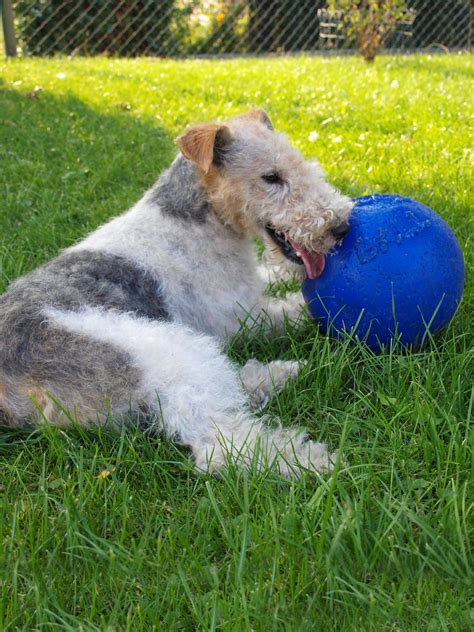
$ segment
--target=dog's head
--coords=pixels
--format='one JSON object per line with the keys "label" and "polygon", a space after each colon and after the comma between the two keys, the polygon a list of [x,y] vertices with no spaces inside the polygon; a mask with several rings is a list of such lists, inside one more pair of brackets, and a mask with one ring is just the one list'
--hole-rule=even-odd
{"label": "dog's head", "polygon": [[315,162],[306,162],[298,151],[291,147],[283,134],[275,132],[267,114],[261,110],[254,110],[246,114],[234,117],[225,124],[204,124],[189,129],[176,140],[183,155],[196,164],[200,171],[202,182],[207,189],[213,209],[222,221],[235,230],[264,238],[270,262],[285,267],[313,278],[319,275],[324,267],[324,256],[349,230],[348,219],[354,203],[326,182],[321,167]]}

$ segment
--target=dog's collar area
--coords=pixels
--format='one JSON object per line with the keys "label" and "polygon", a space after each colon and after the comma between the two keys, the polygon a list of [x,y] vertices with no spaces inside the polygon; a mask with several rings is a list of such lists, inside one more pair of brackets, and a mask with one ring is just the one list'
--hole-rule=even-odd
{"label": "dog's collar area", "polygon": [[266,225],[266,231],[285,257],[296,264],[304,266],[307,274],[308,278],[313,279],[321,275],[325,266],[325,258],[324,254],[306,250],[290,238],[287,238],[283,232],[277,230],[270,225]]}

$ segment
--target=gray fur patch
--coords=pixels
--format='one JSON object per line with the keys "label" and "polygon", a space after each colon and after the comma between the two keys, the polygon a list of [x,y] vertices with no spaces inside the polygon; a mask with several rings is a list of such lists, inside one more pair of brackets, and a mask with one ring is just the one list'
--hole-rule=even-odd
{"label": "gray fur patch", "polygon": [[205,223],[211,209],[205,189],[200,183],[199,176],[193,163],[180,155],[161,176],[151,191],[151,203],[159,205],[164,214],[183,220]]}
{"label": "gray fur patch", "polygon": [[129,312],[152,319],[167,319],[168,315],[156,281],[146,272],[124,258],[100,252],[79,251],[64,254],[15,282],[4,295],[0,296],[0,385],[5,389],[8,408],[16,417],[31,414],[31,406],[24,394],[18,391],[18,384],[35,384],[49,390],[65,405],[76,406],[81,410],[98,409],[106,399],[116,404],[126,402],[135,390],[140,378],[138,369],[132,366],[127,354],[110,345],[102,343],[52,327],[46,322],[42,313],[46,306],[75,311],[84,306],[95,306]]}
{"label": "gray fur patch", "polygon": [[70,310],[75,310],[85,306],[97,306],[127,312],[152,319],[168,319],[167,309],[163,301],[158,283],[149,273],[124,257],[98,251],[81,250],[64,253],[12,284],[7,293],[0,297],[0,310],[3,311],[5,303],[15,302],[24,306],[33,302],[32,298],[41,303],[41,307],[48,306]]}

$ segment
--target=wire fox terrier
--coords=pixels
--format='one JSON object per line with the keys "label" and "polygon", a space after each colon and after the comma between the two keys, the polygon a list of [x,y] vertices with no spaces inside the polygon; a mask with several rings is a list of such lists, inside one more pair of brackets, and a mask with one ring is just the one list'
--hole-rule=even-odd
{"label": "wire fox terrier", "polygon": [[303,276],[316,277],[324,268],[324,256],[347,231],[352,202],[327,183],[318,164],[306,162],[273,127],[263,110],[255,110],[222,124],[204,124],[190,128],[176,140],[181,153],[135,207],[101,227],[50,262],[13,283],[0,300],[0,420],[17,426],[35,419],[65,426],[72,417],[80,422],[100,423],[111,414],[115,418],[130,417],[129,412],[147,411],[151,430],[164,433],[179,443],[190,447],[198,469],[216,471],[230,460],[239,465],[276,463],[283,475],[297,477],[300,466],[320,472],[330,469],[334,458],[323,444],[310,441],[300,429],[268,426],[253,413],[251,403],[263,404],[299,370],[296,362],[275,361],[265,365],[251,359],[240,371],[224,354],[221,343],[237,332],[244,317],[264,315],[277,327],[283,325],[285,312],[290,319],[298,315],[303,303],[299,293],[280,300],[265,296],[266,281],[255,255],[254,238],[264,239],[269,264]]}

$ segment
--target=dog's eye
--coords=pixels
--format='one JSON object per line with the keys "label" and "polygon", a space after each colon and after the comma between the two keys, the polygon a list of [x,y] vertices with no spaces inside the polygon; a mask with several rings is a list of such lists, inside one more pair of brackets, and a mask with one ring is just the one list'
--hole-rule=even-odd
{"label": "dog's eye", "polygon": [[279,174],[275,172],[267,174],[261,176],[264,181],[270,184],[279,184],[279,185],[283,184],[283,181]]}

